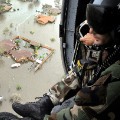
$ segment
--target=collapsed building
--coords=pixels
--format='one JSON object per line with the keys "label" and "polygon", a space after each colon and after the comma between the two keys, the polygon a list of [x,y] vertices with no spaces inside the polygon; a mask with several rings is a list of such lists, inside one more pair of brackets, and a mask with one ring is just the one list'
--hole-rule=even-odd
{"label": "collapsed building", "polygon": [[[34,41],[28,39],[20,36],[17,36],[11,40],[9,38],[8,40],[4,40],[0,41],[0,54],[3,55],[10,55],[13,60],[17,63],[24,63],[30,61],[36,64],[35,65],[35,67],[34,65],[35,71],[39,69],[41,65],[46,62],[49,57],[54,53],[54,49],[53,49],[48,46],[43,45]],[[42,52],[40,48],[45,49],[46,49],[45,52]],[[24,41],[24,45],[23,43]],[[26,45],[27,43],[27,47]],[[41,62],[38,62],[39,61]]]}
{"label": "collapsed building", "polygon": [[10,54],[15,61],[20,63],[23,62],[31,61],[34,62],[33,53],[29,52],[31,51],[25,50],[15,50],[17,51],[13,50],[10,52]]}

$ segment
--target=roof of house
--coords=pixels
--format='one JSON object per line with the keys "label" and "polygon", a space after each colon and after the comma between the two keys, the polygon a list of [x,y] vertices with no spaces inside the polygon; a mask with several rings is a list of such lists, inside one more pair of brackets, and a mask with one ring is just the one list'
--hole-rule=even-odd
{"label": "roof of house", "polygon": [[28,60],[26,61],[31,60],[32,60],[32,57],[33,55],[30,51],[26,50],[15,50],[17,51],[12,50],[11,53],[12,57],[18,62],[22,62],[22,60]]}
{"label": "roof of house", "polygon": [[55,17],[53,16],[49,16],[41,15],[42,14],[38,15],[36,19],[38,23],[43,24],[47,24],[49,22],[54,22],[55,21]]}
{"label": "roof of house", "polygon": [[8,39],[9,40],[4,40],[0,41],[0,49],[4,50],[3,51],[3,52],[7,52],[7,53],[11,50],[17,46],[12,42],[14,41],[12,41]]}

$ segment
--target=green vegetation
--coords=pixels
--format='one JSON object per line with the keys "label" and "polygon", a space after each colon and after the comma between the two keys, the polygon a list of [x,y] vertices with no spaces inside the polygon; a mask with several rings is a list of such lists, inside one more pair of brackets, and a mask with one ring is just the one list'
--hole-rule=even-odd
{"label": "green vegetation", "polygon": [[22,89],[22,87],[18,84],[17,83],[16,90],[18,90],[18,91]]}
{"label": "green vegetation", "polygon": [[40,55],[42,56],[39,56],[39,59],[44,59],[44,55]]}
{"label": "green vegetation", "polygon": [[16,39],[15,42],[18,47],[20,42],[21,44],[21,39]]}
{"label": "green vegetation", "polygon": [[30,44],[26,42],[24,46],[26,48],[30,47]]}
{"label": "green vegetation", "polygon": [[44,56],[49,54],[48,53],[44,53],[38,57],[40,58],[38,59],[42,59],[42,60],[46,57]]}
{"label": "green vegetation", "polygon": [[34,32],[32,31],[30,31],[30,34],[34,34]]}
{"label": "green vegetation", "polygon": [[38,51],[40,47],[39,46],[35,46],[34,48],[35,52],[37,49]]}
{"label": "green vegetation", "polygon": [[52,43],[53,42],[55,41],[55,38],[52,38],[50,39]]}
{"label": "green vegetation", "polygon": [[38,49],[41,47],[37,46],[34,46],[34,52],[35,56],[38,56]]}

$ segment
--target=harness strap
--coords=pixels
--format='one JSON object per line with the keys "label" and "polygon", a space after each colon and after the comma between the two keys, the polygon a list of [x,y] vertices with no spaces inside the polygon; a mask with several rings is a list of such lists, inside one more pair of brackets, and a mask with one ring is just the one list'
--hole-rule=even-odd
{"label": "harness strap", "polygon": [[120,59],[120,45],[118,46],[117,46],[115,51],[110,55],[108,57],[102,64],[99,69],[94,76],[93,80],[89,81],[88,85],[90,85],[94,84],[96,80],[100,77],[101,72],[108,68],[110,66],[114,63]]}

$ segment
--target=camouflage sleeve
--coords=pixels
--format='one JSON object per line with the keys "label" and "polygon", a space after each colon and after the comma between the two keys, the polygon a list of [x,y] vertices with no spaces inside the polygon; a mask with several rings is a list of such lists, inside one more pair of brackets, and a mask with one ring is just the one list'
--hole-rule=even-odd
{"label": "camouflage sleeve", "polygon": [[94,106],[99,105],[105,103],[106,99],[106,88],[107,88],[106,86],[108,81],[111,76],[111,74],[107,74],[107,75],[100,77],[93,85],[89,87],[85,87],[80,90],[75,97],[75,102],[76,104],[71,108],[63,109],[57,113],[52,114],[50,115],[46,115],[44,119],[45,120],[90,120],[89,116],[88,115],[83,109],[84,108],[80,106]]}
{"label": "camouflage sleeve", "polygon": [[108,82],[109,82],[111,78],[111,74],[106,74],[108,75],[105,75],[101,77],[91,86],[84,87],[79,91],[75,97],[75,103],[79,106],[92,106],[101,105],[105,103],[106,101],[107,92],[107,88]]}
{"label": "camouflage sleeve", "polygon": [[85,87],[80,90],[77,94],[75,98],[75,103],[79,106],[94,106],[102,104],[104,104],[106,100],[106,87],[102,86],[100,87],[96,87],[94,90],[90,87]]}
{"label": "camouflage sleeve", "polygon": [[47,115],[44,117],[44,120],[90,120],[88,116],[81,107],[75,105],[73,106],[75,107],[71,108],[64,109],[59,112],[55,114]]}
{"label": "camouflage sleeve", "polygon": [[57,83],[53,86],[51,88],[49,91],[48,95],[49,95],[54,105],[56,105],[61,102],[63,102],[65,97],[70,90],[73,89],[73,90],[77,88],[78,86],[79,88],[78,78],[75,72],[73,72],[71,73],[64,78],[59,82]]}

